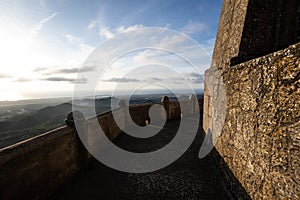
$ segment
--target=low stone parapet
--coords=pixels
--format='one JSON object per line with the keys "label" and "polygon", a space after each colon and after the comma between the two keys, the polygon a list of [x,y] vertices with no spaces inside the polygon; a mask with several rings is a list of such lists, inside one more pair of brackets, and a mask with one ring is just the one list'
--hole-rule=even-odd
{"label": "low stone parapet", "polygon": [[[0,150],[0,199],[42,199],[46,198],[63,185],[80,169],[87,164],[91,156],[80,141],[75,128],[69,121],[67,126],[63,126],[29,139],[4,148]],[[125,127],[130,126],[129,120],[125,117],[126,113],[126,105],[121,105],[116,110],[103,113],[97,116],[100,125],[107,137],[111,140],[116,139],[122,132]],[[134,123],[140,126],[145,126],[149,120],[149,109],[154,104],[142,104],[129,106],[130,117]],[[162,101],[161,105],[166,109],[168,120],[179,118],[181,113],[179,103],[175,101]],[[199,111],[202,112],[202,106],[203,100],[188,99],[185,103],[194,104],[199,102]],[[97,124],[92,124],[94,120],[87,119],[84,123],[86,123],[88,129],[92,129]],[[121,119],[114,119],[112,112],[119,112],[117,116]],[[189,114],[195,114],[193,108]],[[118,126],[117,124],[115,120],[118,120]],[[120,123],[123,127],[119,127]]]}

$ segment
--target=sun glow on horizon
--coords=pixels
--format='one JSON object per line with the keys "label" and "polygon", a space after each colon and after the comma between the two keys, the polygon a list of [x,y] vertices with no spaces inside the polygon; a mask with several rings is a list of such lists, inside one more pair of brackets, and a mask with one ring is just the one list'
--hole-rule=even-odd
{"label": "sun glow on horizon", "polygon": [[24,97],[19,94],[15,92],[10,92],[6,91],[8,92],[2,92],[0,97],[0,101],[14,101],[26,99]]}
{"label": "sun glow on horizon", "polygon": [[[141,28],[156,27],[171,29],[189,36],[201,44],[208,52],[212,52],[214,44],[215,33],[221,8],[221,2],[212,2],[208,4],[194,0],[171,5],[166,1],[161,0],[150,4],[144,2],[126,3],[117,1],[101,1],[90,2],[88,7],[85,1],[34,1],[30,2],[19,0],[14,1],[4,0],[0,2],[0,101],[42,98],[52,98],[68,96],[72,95],[76,83],[81,82],[88,85],[89,81],[88,73],[96,73],[90,66],[82,75],[77,72],[91,53],[95,50],[98,45],[120,33]],[[126,90],[132,85],[146,80],[152,88],[157,89],[152,84],[154,80],[164,79],[174,83],[174,88],[181,87],[181,84],[175,82],[168,74],[164,75],[160,73],[161,77],[145,77],[146,72],[133,73],[131,79],[122,78],[125,72],[130,70],[131,64],[141,64],[151,62],[156,59],[149,50],[133,56],[134,60],[130,63],[127,58],[119,59],[115,66],[116,70],[112,70],[108,73],[105,81],[98,87],[106,91],[113,90],[116,84],[116,80],[121,80]],[[167,36],[161,39],[163,43],[162,47],[167,49],[183,41]],[[158,53],[156,62],[160,62],[169,56]],[[200,64],[203,69],[209,67],[210,60],[203,59],[207,64]],[[165,8],[169,11],[183,9],[185,12],[166,12],[160,8]],[[163,63],[175,67],[171,58]],[[190,74],[190,78],[195,78],[188,69],[182,75]],[[199,5],[207,7],[200,12],[198,9]],[[113,49],[119,48],[120,43],[113,45]],[[139,45],[144,41],[133,40]],[[110,12],[113,8],[117,12]],[[182,20],[177,20],[179,15]],[[194,56],[199,58],[199,53]],[[197,88],[202,87],[196,84]],[[183,47],[179,45],[177,49]]]}

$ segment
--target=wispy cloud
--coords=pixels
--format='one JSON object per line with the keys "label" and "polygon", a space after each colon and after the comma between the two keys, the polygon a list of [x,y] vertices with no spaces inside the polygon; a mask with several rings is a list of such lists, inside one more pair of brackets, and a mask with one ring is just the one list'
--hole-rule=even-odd
{"label": "wispy cloud", "polygon": [[121,26],[117,29],[117,33],[125,32],[128,31],[137,30],[138,28],[142,28],[145,26],[142,24],[137,24],[135,25],[126,27],[122,26]]}
{"label": "wispy cloud", "polygon": [[3,78],[11,78],[11,76],[7,74],[0,74],[0,78],[2,79]]}
{"label": "wispy cloud", "polygon": [[94,71],[96,68],[96,66],[82,66],[84,67],[79,68],[81,67],[65,68],[56,70],[51,72],[43,73],[45,75],[62,74],[69,74],[78,73],[80,71],[81,73],[86,72]]}
{"label": "wispy cloud", "polygon": [[145,26],[142,24],[135,24],[137,25],[127,26],[129,27],[122,26],[111,29],[110,27],[104,27],[100,29],[99,34],[100,36],[104,36],[106,39],[110,39],[111,38],[115,35],[123,32],[129,31],[136,30],[140,28],[142,28]]}
{"label": "wispy cloud", "polygon": [[126,78],[122,77],[124,78],[114,78],[103,80],[105,82],[140,82],[140,80],[132,78]]}
{"label": "wispy cloud", "polygon": [[129,83],[137,82],[146,83],[152,83],[159,82],[177,84],[181,84],[185,82],[188,82],[192,84],[196,84],[203,83],[204,81],[203,75],[196,73],[185,73],[187,74],[183,74],[183,76],[171,76],[162,78],[156,77],[149,77],[145,79],[141,80],[133,78],[125,78],[127,77],[118,78],[114,77],[109,79],[103,80],[104,82]]}
{"label": "wispy cloud", "polygon": [[68,59],[70,59],[71,66],[72,65],[73,65],[77,66],[84,61],[87,57],[87,56],[96,48],[91,45],[86,43],[84,39],[80,37],[74,36],[73,34],[67,33],[68,34],[63,34],[62,37],[64,37],[71,46],[69,47],[73,50],[70,51],[71,55],[68,52]]}
{"label": "wispy cloud", "polygon": [[198,73],[192,72],[190,73],[186,73],[185,76],[190,77],[194,77],[192,78],[197,77],[197,78],[200,77],[204,76]]}
{"label": "wispy cloud", "polygon": [[210,56],[212,56],[215,42],[215,37],[213,38],[211,38],[202,42],[202,44],[201,44],[203,48],[207,51]]}
{"label": "wispy cloud", "polygon": [[189,20],[187,24],[183,27],[182,32],[186,34],[191,34],[189,35],[197,34],[205,32],[208,32],[209,30],[208,26],[204,23],[194,22],[191,20]]}
{"label": "wispy cloud", "polygon": [[96,66],[92,66],[86,65],[88,66],[79,67],[63,68],[55,70],[49,71],[45,71],[48,69],[41,68],[41,70],[37,71],[36,70],[37,69],[40,69],[38,68],[35,69],[35,72],[39,72],[41,71],[43,75],[47,75],[62,74],[74,74],[79,72],[80,71],[81,73],[94,71],[96,70]]}
{"label": "wispy cloud", "polygon": [[47,68],[45,67],[38,67],[34,69],[33,72],[39,72],[47,70]]}
{"label": "wispy cloud", "polygon": [[199,84],[204,83],[204,76],[201,74],[193,72],[189,73],[187,73],[186,72],[185,77],[187,77],[187,80],[193,84]]}
{"label": "wispy cloud", "polygon": [[81,39],[73,35],[69,34],[65,34],[64,36],[69,42],[74,44],[82,42],[81,41]]}
{"label": "wispy cloud", "polygon": [[113,37],[114,35],[110,30],[110,28],[108,27],[103,27],[105,28],[101,28],[99,34],[101,36],[103,36],[107,39],[109,39]]}
{"label": "wispy cloud", "polygon": [[75,73],[79,72],[80,69],[80,72],[85,72],[94,71],[95,69],[95,67],[91,66],[87,66],[80,68],[78,68],[74,67],[76,68],[65,69],[61,69],[55,72],[58,73],[62,73],[66,74],[71,73]]}
{"label": "wispy cloud", "polygon": [[190,82],[193,84],[200,84],[204,83],[204,81],[203,77],[197,77],[199,78],[190,79]]}
{"label": "wispy cloud", "polygon": [[74,78],[57,77],[56,77],[48,77],[50,78],[41,79],[45,81],[58,82],[66,82],[79,84],[83,84],[87,83],[88,80],[85,78],[74,79]]}
{"label": "wispy cloud", "polygon": [[55,17],[58,13],[59,12],[56,12],[51,15],[41,20],[31,31],[32,34],[38,34],[42,29],[45,24]]}
{"label": "wispy cloud", "polygon": [[161,78],[153,77],[146,80],[150,81],[163,81],[163,79]]}
{"label": "wispy cloud", "polygon": [[93,20],[89,23],[88,28],[90,30],[96,27],[97,23],[97,21],[95,20]]}
{"label": "wispy cloud", "polygon": [[13,81],[16,82],[30,82],[34,80],[27,78],[19,78]]}

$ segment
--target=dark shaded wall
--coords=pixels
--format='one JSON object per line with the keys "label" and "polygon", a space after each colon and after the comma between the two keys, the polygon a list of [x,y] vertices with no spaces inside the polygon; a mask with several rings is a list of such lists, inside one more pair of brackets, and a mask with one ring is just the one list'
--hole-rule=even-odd
{"label": "dark shaded wall", "polygon": [[255,0],[249,0],[242,36],[239,52],[237,57],[232,58],[231,65],[237,64],[242,62],[274,52],[287,47],[292,44],[300,42],[299,24],[300,6],[300,0],[263,0],[259,1]]}

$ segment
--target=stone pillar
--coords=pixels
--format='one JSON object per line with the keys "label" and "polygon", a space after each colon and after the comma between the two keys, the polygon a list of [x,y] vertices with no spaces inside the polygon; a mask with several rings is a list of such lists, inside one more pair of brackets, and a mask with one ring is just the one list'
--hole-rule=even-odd
{"label": "stone pillar", "polygon": [[195,115],[193,114],[198,114],[199,112],[199,105],[198,100],[195,94],[193,94],[189,96],[190,106],[191,104],[191,109],[190,114]]}
{"label": "stone pillar", "polygon": [[[84,145],[82,141],[84,141],[85,144],[90,144],[89,142],[89,138],[88,123],[83,114],[79,111],[74,111],[70,113],[69,113],[66,120],[66,124],[71,127],[75,127],[75,119],[76,121],[76,128],[77,132],[76,138],[77,142],[78,166],[79,168],[84,167],[86,166],[90,157],[91,157],[88,151]],[[77,134],[80,133],[80,136]]]}
{"label": "stone pillar", "polygon": [[[130,119],[129,121],[130,117],[129,108],[126,101],[123,99],[122,99],[118,102],[118,106],[119,106],[121,110],[120,114],[122,114],[121,119],[122,120],[124,120],[124,124],[123,122],[124,127],[121,126],[120,129],[123,130],[129,126],[130,126]],[[117,123],[120,124],[122,123]]]}
{"label": "stone pillar", "polygon": [[167,118],[167,120],[170,119],[171,115],[170,117],[170,101],[168,97],[167,96],[163,96],[161,102],[162,102],[162,106],[164,107],[167,114],[166,120]]}

